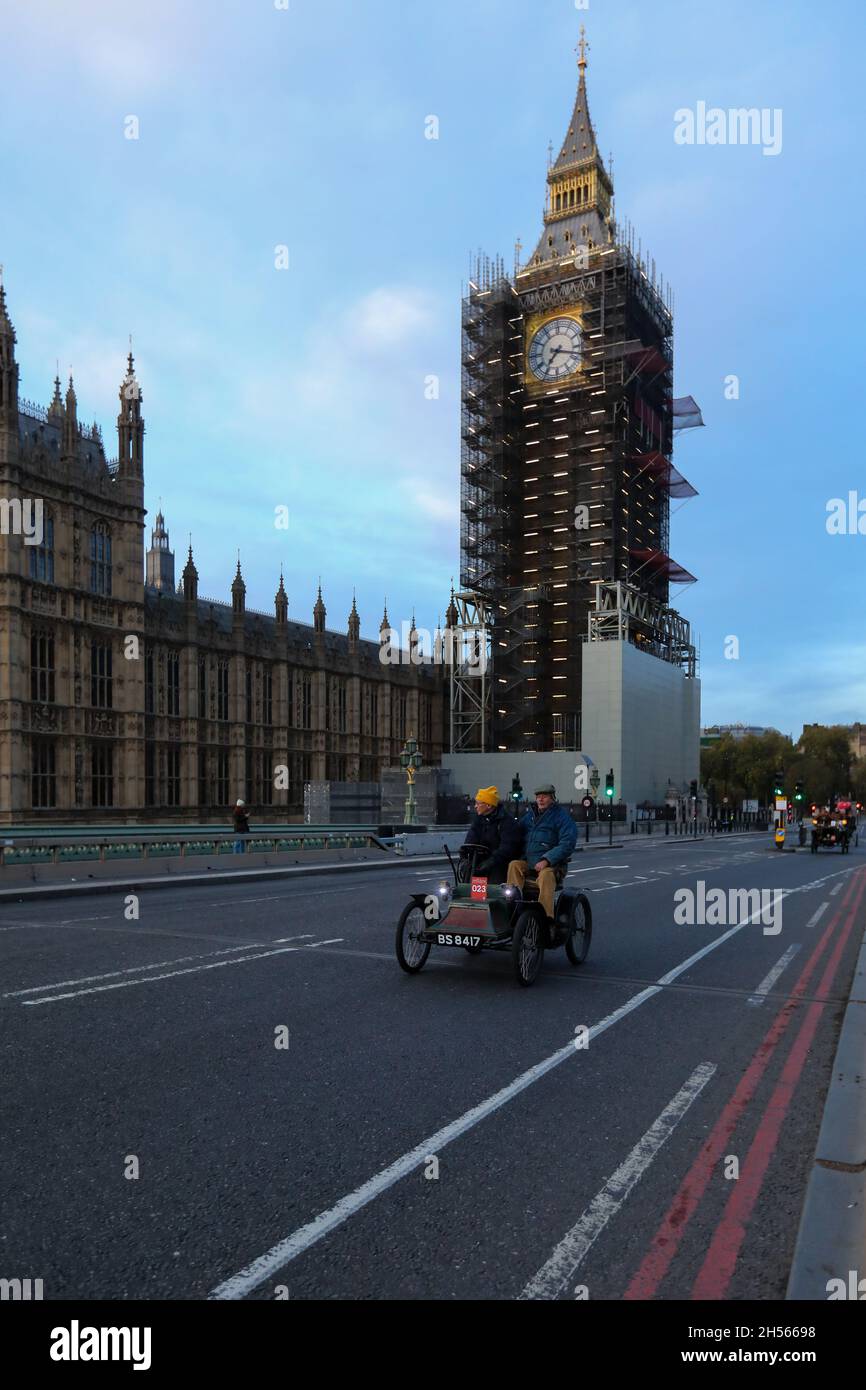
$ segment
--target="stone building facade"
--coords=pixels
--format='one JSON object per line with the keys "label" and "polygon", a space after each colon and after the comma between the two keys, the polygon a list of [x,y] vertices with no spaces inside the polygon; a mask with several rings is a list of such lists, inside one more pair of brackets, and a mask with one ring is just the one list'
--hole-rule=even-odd
{"label": "stone building facade", "polygon": [[15,334],[0,285],[0,824],[225,821],[228,808],[241,796],[260,819],[295,820],[302,816],[304,784],[311,781],[375,781],[398,760],[406,736],[417,736],[425,763],[439,763],[442,751],[444,681],[435,666],[385,663],[379,658],[390,631],[386,613],[378,642],[362,640],[355,604],[344,632],[329,631],[320,588],[310,624],[289,620],[289,598],[281,576],[272,616],[248,610],[239,559],[229,605],[200,598],[192,546],[177,590],[165,519],[159,514],[144,568],[144,419],[132,354],[120,390],[117,459],[108,459],[99,428],[80,425],[72,378],[64,397],[58,379],[47,409],[19,398]]}

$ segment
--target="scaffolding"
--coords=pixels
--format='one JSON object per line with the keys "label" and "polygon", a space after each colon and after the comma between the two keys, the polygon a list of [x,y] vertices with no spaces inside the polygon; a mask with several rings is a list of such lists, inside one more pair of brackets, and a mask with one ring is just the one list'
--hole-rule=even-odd
{"label": "scaffolding", "polygon": [[667,605],[659,604],[635,587],[617,582],[596,585],[595,607],[588,613],[588,628],[586,640],[591,642],[610,641],[630,642],[641,650],[682,669],[687,677],[694,679],[697,674],[697,654],[691,639],[690,623]]}
{"label": "scaffolding", "polygon": [[[598,585],[621,585],[647,599],[658,613],[668,610],[670,580],[681,572],[669,558],[670,498],[696,495],[671,461],[674,437],[672,300],[628,227],[620,237],[612,225],[610,244],[594,248],[582,261],[537,257],[509,278],[502,262],[478,258],[464,299],[461,485],[461,583],[486,598],[494,615],[491,749],[579,748],[583,644]],[[536,326],[559,311],[580,318],[583,353],[581,375],[560,386],[532,380],[524,365],[527,343]],[[665,625],[650,641],[666,650]]]}
{"label": "scaffolding", "polygon": [[475,592],[462,592],[454,595],[453,603],[456,610],[456,622],[451,623],[446,631],[447,660],[450,670],[450,753],[486,752],[488,748],[491,714],[492,673],[491,650],[492,613],[485,599]]}

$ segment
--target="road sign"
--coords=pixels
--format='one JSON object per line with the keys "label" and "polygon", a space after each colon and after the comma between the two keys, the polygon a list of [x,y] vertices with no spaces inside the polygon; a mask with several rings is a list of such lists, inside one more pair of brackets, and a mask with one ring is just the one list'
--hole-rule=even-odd
{"label": "road sign", "polygon": [[776,797],[776,810],[781,811],[787,811],[788,807],[787,797]]}
{"label": "road sign", "polygon": [[582,807],[587,811],[592,809],[595,803],[593,797],[587,796],[583,798],[581,803]]}

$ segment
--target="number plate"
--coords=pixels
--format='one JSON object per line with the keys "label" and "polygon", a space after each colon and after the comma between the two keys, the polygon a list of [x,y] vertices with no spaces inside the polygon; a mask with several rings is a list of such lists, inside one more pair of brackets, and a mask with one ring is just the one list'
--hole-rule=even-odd
{"label": "number plate", "polygon": [[474,936],[460,933],[438,933],[436,937],[437,944],[444,946],[471,947],[476,947],[481,944],[482,938],[478,936]]}

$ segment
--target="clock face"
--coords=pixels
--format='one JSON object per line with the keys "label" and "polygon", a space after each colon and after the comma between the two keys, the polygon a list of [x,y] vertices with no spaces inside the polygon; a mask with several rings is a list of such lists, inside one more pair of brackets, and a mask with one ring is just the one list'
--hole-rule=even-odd
{"label": "clock face", "polygon": [[573,318],[560,317],[549,321],[540,328],[531,341],[528,357],[530,370],[538,381],[552,382],[573,375],[581,365],[582,333],[579,323]]}

